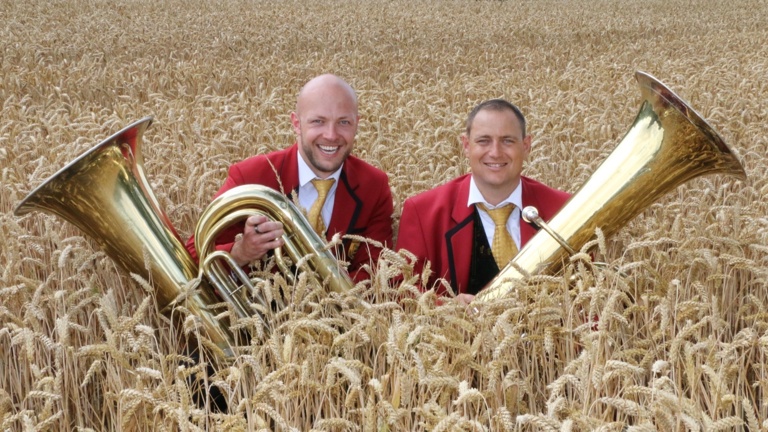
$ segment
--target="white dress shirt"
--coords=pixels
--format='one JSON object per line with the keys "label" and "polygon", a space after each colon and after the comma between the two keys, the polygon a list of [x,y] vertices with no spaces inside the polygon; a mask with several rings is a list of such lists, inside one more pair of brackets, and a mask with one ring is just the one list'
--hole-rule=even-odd
{"label": "white dress shirt", "polygon": [[[519,251],[521,243],[520,225],[522,202],[522,192],[521,181],[509,196],[497,205],[494,206],[487,202],[477,187],[473,176],[471,176],[469,193],[467,207],[472,206],[478,203],[483,203],[490,209],[498,208],[509,203],[514,204],[516,207],[507,221],[506,226],[516,245]],[[488,213],[482,209],[478,208],[480,218],[489,243],[488,244],[492,246],[495,229],[495,224]]]}
{"label": "white dress shirt", "polygon": [[[318,197],[318,193],[315,187],[311,182],[314,179],[318,178],[299,153],[298,161],[299,183],[299,189],[298,196],[299,204],[307,213]],[[335,198],[335,194],[339,181],[340,175],[343,165],[329,177],[335,179],[334,183],[328,193],[323,207],[321,211],[321,215],[325,227],[329,227]]]}

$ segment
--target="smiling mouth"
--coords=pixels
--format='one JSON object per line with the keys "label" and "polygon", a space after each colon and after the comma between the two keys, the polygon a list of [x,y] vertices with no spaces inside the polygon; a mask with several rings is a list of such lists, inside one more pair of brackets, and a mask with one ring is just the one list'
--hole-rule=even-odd
{"label": "smiling mouth", "polygon": [[322,153],[329,155],[333,155],[333,154],[337,153],[340,147],[336,146],[328,146],[318,145],[318,147]]}
{"label": "smiling mouth", "polygon": [[507,165],[506,163],[485,163],[486,166],[490,168],[501,168]]}

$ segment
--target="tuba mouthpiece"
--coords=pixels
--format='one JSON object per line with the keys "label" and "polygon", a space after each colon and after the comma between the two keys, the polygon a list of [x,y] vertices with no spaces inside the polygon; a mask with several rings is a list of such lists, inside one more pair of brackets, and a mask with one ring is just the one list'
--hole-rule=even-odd
{"label": "tuba mouthpiece", "polygon": [[521,213],[523,218],[525,222],[534,224],[539,226],[539,214],[537,209],[533,206],[528,206],[523,208]]}

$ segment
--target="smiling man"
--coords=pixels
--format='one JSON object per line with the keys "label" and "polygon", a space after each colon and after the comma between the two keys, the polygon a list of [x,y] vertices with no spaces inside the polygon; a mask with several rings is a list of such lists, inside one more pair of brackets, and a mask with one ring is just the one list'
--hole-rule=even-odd
{"label": "smiling man", "polygon": [[[291,122],[298,141],[289,148],[264,155],[253,156],[230,167],[227,179],[215,196],[242,184],[261,184],[283,192],[287,195],[297,194],[299,205],[305,209],[310,223],[323,238],[331,239],[335,233],[352,234],[377,241],[390,248],[392,242],[392,224],[393,202],[387,174],[352,155],[359,120],[357,97],[351,86],[339,77],[329,74],[316,77],[306,83],[299,93],[295,110],[291,115]],[[217,249],[228,251],[241,266],[262,259],[272,250],[283,245],[281,223],[260,215],[249,217],[245,222],[232,226],[216,239]],[[374,268],[381,249],[345,239],[343,251],[336,251],[337,258],[350,262],[349,273],[356,282],[371,276],[363,269],[367,263]],[[187,241],[187,248],[197,260],[193,237]]]}
{"label": "smiling man", "polygon": [[411,251],[418,259],[414,271],[420,274],[426,262],[431,262],[432,277],[421,284],[423,289],[436,288],[439,294],[445,294],[441,285],[434,285],[438,278],[443,278],[450,284],[459,301],[469,303],[477,292],[493,279],[515,254],[535,233],[535,228],[521,219],[521,208],[531,205],[537,208],[541,217],[550,220],[569,198],[568,194],[521,175],[524,163],[531,151],[531,136],[526,134],[526,121],[521,111],[514,105],[502,99],[492,99],[479,104],[469,114],[461,141],[472,172],[433,189],[407,199],[404,204],[398,233],[397,248]]}

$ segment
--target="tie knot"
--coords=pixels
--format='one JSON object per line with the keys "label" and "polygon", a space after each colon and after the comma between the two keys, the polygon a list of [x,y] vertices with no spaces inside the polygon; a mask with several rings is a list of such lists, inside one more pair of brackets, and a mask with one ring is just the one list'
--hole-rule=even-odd
{"label": "tie knot", "polygon": [[499,207],[493,209],[489,209],[485,204],[479,202],[479,206],[488,213],[496,226],[505,226],[509,217],[511,213],[515,208],[515,204],[510,204]]}
{"label": "tie knot", "polygon": [[319,199],[324,199],[327,195],[330,189],[334,183],[336,179],[331,178],[329,179],[316,179],[310,180],[316,189],[318,193]]}

